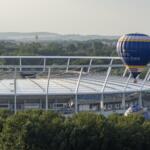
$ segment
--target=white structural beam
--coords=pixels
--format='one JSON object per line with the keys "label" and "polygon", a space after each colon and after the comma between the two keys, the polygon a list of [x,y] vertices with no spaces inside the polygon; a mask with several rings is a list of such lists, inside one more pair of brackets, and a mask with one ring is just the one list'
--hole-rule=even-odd
{"label": "white structural beam", "polygon": [[66,72],[68,72],[70,63],[70,58],[68,58],[67,63]]}
{"label": "white structural beam", "polygon": [[88,74],[90,71],[93,59],[90,59],[90,61],[87,72]]}
{"label": "white structural beam", "polygon": [[150,73],[147,79],[149,82],[150,78]]}
{"label": "white structural beam", "polygon": [[141,107],[142,105],[143,102],[142,101],[142,91],[144,86],[146,82],[149,77],[150,73],[150,68],[149,68],[142,83],[140,89],[139,97],[139,101],[138,102]]}
{"label": "white structural beam", "polygon": [[19,58],[19,61],[20,71],[22,71],[22,58]]}
{"label": "white structural beam", "polygon": [[142,83],[140,88],[141,92],[143,88],[145,84],[145,83],[148,78],[150,74],[150,68],[149,68]]}
{"label": "white structural beam", "polygon": [[[33,69],[43,69],[43,65],[34,65],[30,64],[32,65],[22,65],[21,68],[24,69],[30,69],[28,68]],[[66,65],[61,64],[63,65],[56,65],[52,64],[54,65],[46,65],[45,68],[46,69],[50,68],[48,67],[55,68],[62,68],[62,69],[66,68]],[[76,69],[74,68],[78,69],[82,67],[87,68],[89,67],[89,64],[85,65],[81,64],[82,65],[69,65],[69,68],[73,68]],[[9,64],[11,65],[0,65],[0,68],[8,68],[6,69],[11,68],[17,67],[15,68],[19,69],[20,67],[20,65],[14,65],[16,66]],[[109,65],[104,65],[98,64],[100,65],[91,65],[91,68],[102,68],[109,67]],[[114,64],[113,63],[112,68],[120,68],[124,66],[123,64]]]}
{"label": "white structural beam", "polygon": [[104,91],[107,84],[108,79],[112,68],[113,59],[111,59],[109,66],[107,70],[107,73],[102,87],[101,91],[101,95],[100,106],[102,112],[104,109]]}
{"label": "white structural beam", "polygon": [[139,96],[138,103],[141,107],[143,105],[142,98],[142,92],[140,90]]}
{"label": "white structural beam", "polygon": [[43,61],[43,72],[45,72],[46,66],[46,58],[44,58]]}
{"label": "white structural beam", "polygon": [[17,69],[15,67],[14,74],[14,111],[16,115],[17,109],[17,103],[16,102],[17,96],[16,95],[17,87],[16,83],[17,85],[16,80],[17,77],[16,76]]}
{"label": "white structural beam", "polygon": [[37,59],[45,59],[43,58],[50,59],[69,59],[67,58],[74,59],[106,59],[111,60],[112,59],[121,60],[121,57],[117,57],[107,56],[0,56],[0,59],[7,59],[5,58],[18,59],[22,58],[25,59],[32,59],[30,58]]}
{"label": "white structural beam", "polygon": [[126,67],[123,74],[123,77],[125,77],[127,73],[128,69],[127,67]]}
{"label": "white structural beam", "polygon": [[128,78],[127,79],[127,80],[124,87],[122,97],[122,109],[125,110],[125,95],[127,87],[128,87],[129,81],[131,77],[131,73],[130,73]]}
{"label": "white structural beam", "polygon": [[83,68],[81,68],[77,82],[75,90],[75,113],[79,112],[78,111],[78,92],[80,84],[82,74],[83,70]]}
{"label": "white structural beam", "polygon": [[127,88],[132,75],[131,76],[131,72],[128,77],[124,87],[123,92],[125,92]]}
{"label": "white structural beam", "polygon": [[[43,71],[44,71],[50,67],[53,68],[65,68],[66,66],[66,65],[62,64],[63,65],[54,65],[54,64],[50,66],[46,64],[47,59],[62,59],[66,60],[66,59],[68,60],[67,65],[67,66],[66,71],[68,71],[68,68],[82,68],[80,67],[88,68],[88,72],[89,72],[91,68],[107,67],[109,65],[92,65],[92,60],[109,60],[113,59],[118,60],[122,59],[119,57],[103,56],[102,57],[100,56],[0,56],[0,59],[17,59],[15,60],[19,61],[19,66],[18,64],[14,65],[10,64],[6,65],[0,65],[0,68],[12,68],[16,67],[20,71],[22,71],[22,69],[30,69],[28,68],[33,69],[31,68],[38,69],[43,69]],[[26,61],[28,61],[28,59],[32,59],[34,60],[39,59],[43,59],[43,64],[39,65],[26,65],[24,64],[23,66],[22,62],[23,58]],[[90,60],[90,63],[86,65],[70,65],[69,62],[70,64],[70,59],[74,59],[81,60],[79,59],[86,60]],[[114,67],[121,67],[124,65],[122,64],[114,64],[113,68]]]}
{"label": "white structural beam", "polygon": [[51,68],[49,68],[48,73],[47,85],[46,92],[46,108],[45,108],[47,112],[48,108],[48,102],[49,88],[50,80]]}

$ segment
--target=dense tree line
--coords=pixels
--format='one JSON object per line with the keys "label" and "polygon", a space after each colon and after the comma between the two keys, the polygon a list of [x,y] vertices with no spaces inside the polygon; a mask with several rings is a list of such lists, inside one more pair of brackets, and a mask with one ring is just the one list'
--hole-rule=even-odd
{"label": "dense tree line", "polygon": [[14,42],[4,41],[0,41],[0,55],[73,55],[92,56],[99,56],[116,55],[115,46],[115,41],[109,40],[111,41],[107,40],[105,42],[100,40],[91,40],[87,41],[67,41],[59,42],[61,41],[45,42],[40,42],[38,43],[34,42],[30,43]]}
{"label": "dense tree line", "polygon": [[[24,56],[30,55],[37,56],[35,55],[52,56],[113,56],[117,55],[116,52],[116,47],[115,42],[117,41],[111,40],[90,40],[88,41],[66,41],[40,42],[34,42],[28,43],[9,41],[0,41],[0,55],[6,56],[21,55],[26,55]],[[13,65],[19,64],[19,61],[18,61],[14,59],[4,59],[6,60],[0,59],[0,64],[15,64]],[[31,59],[27,60],[29,61],[23,61],[23,64],[29,65],[32,64],[43,64],[43,60],[41,59],[42,60],[37,59],[36,61]],[[51,60],[47,61],[47,64],[51,65],[52,64],[66,64],[66,60],[58,60],[54,59],[56,60]],[[89,60],[81,60],[77,59],[79,60],[72,60],[71,63],[74,64],[85,64],[89,63]],[[106,61],[104,60],[98,60],[94,63],[101,63],[101,61]]]}
{"label": "dense tree line", "polygon": [[15,115],[8,111],[4,110],[0,112],[0,149],[5,150],[114,150],[150,150],[150,121],[146,121],[142,116],[132,115],[127,117],[116,115],[112,115],[106,118],[104,116],[92,113],[80,113],[71,117],[65,117],[60,115],[53,112],[47,112],[40,110],[34,110],[19,112]]}

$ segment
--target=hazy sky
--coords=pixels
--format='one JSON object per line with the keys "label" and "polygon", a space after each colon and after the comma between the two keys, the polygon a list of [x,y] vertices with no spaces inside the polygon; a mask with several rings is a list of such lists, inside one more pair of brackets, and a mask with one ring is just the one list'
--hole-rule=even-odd
{"label": "hazy sky", "polygon": [[0,0],[0,32],[34,32],[43,31],[60,33],[65,34],[90,34],[113,35],[118,35],[131,32],[140,32],[150,34],[150,0]]}

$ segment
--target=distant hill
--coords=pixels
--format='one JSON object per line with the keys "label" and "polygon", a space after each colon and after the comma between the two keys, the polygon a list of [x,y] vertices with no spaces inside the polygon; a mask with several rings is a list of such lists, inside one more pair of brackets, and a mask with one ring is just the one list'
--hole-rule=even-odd
{"label": "distant hill", "polygon": [[38,32],[34,33],[36,32],[27,33],[11,32],[6,32],[2,33],[1,31],[0,36],[0,40],[7,40],[22,41],[26,42],[31,41],[37,41],[35,40],[42,41],[70,41],[68,40],[77,41],[83,41],[99,39],[103,39],[114,40],[118,38],[118,36],[109,36],[93,35],[86,35],[72,34],[66,35],[54,33],[42,32]]}

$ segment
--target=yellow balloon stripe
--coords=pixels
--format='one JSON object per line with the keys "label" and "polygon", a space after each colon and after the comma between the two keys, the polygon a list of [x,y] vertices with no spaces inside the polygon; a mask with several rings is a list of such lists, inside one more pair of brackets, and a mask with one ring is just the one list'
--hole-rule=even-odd
{"label": "yellow balloon stripe", "polygon": [[135,66],[137,65],[133,66],[134,65],[130,66],[132,65],[126,65],[126,67],[130,69],[137,68],[144,68],[146,66]]}
{"label": "yellow balloon stripe", "polygon": [[150,40],[148,38],[147,40],[141,39],[137,40],[139,39],[134,39],[130,40],[126,39],[122,39],[118,41],[121,42],[150,42]]}

